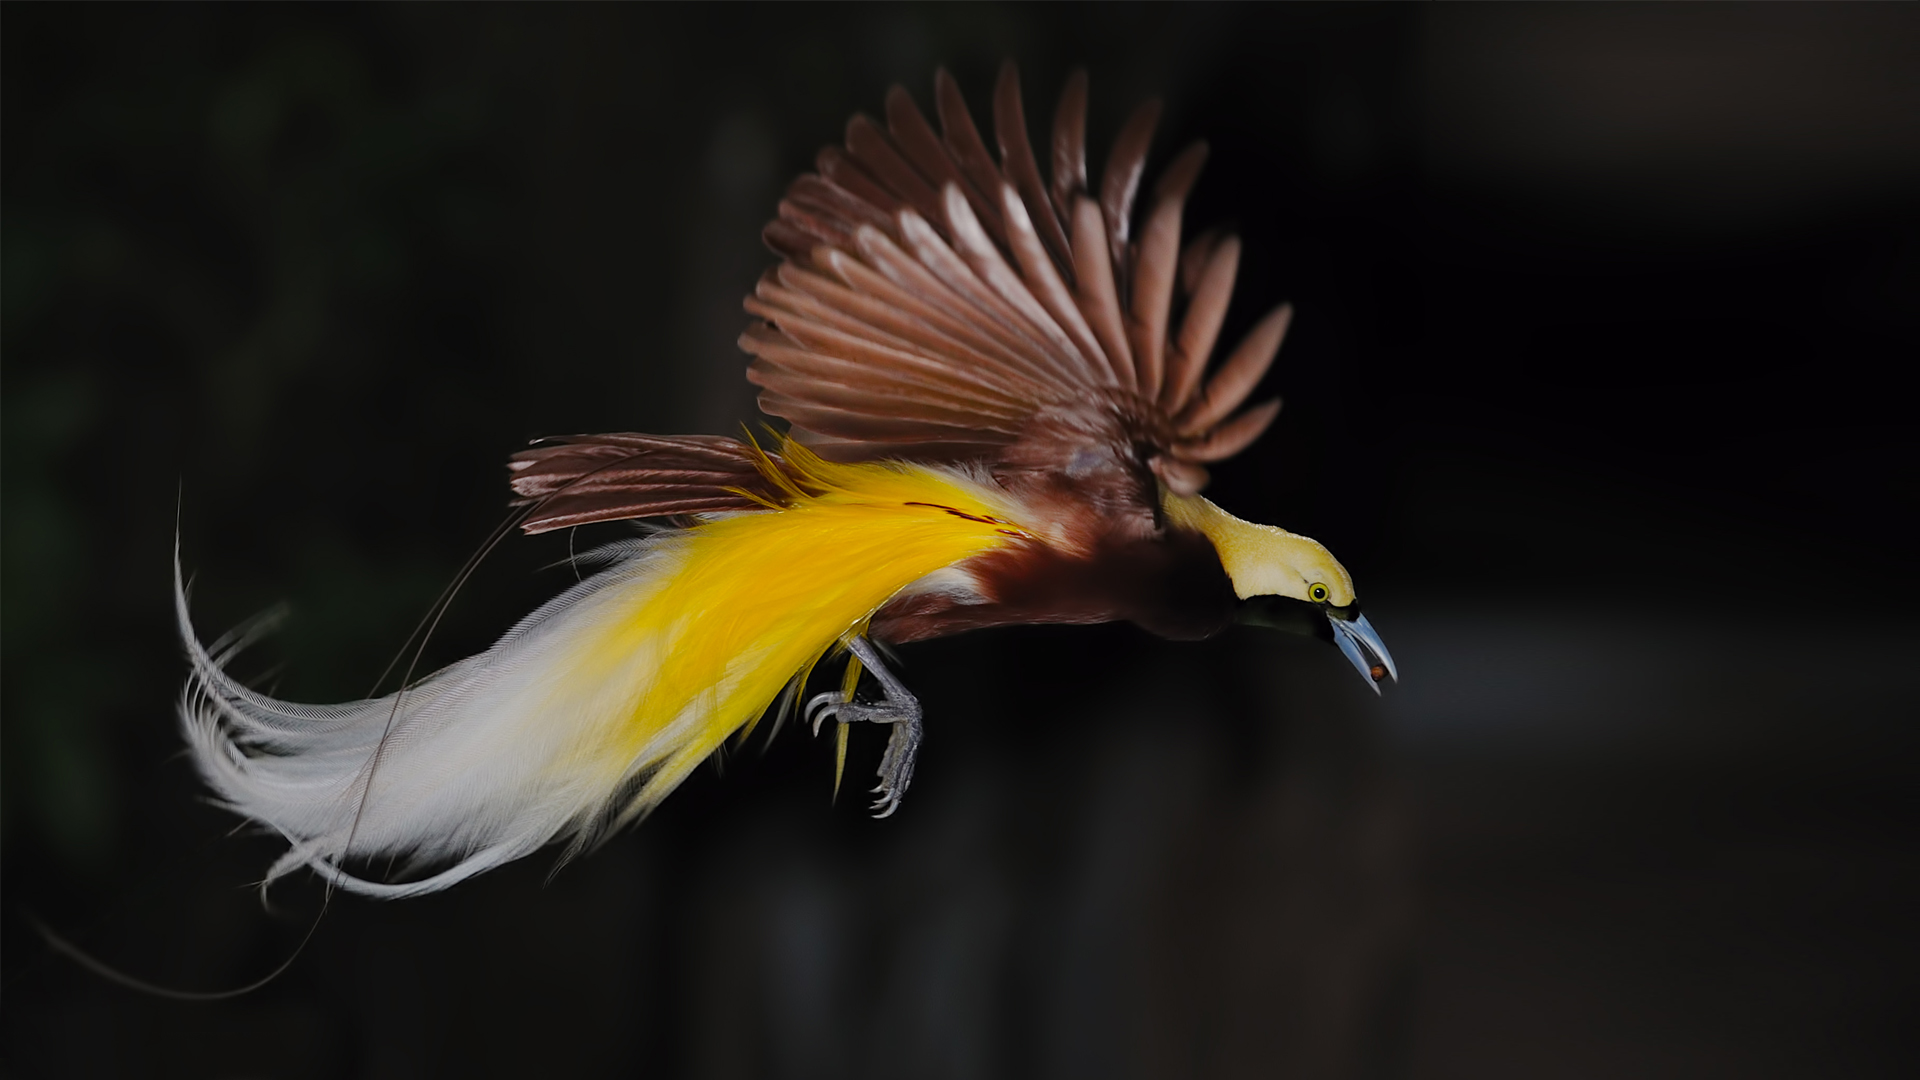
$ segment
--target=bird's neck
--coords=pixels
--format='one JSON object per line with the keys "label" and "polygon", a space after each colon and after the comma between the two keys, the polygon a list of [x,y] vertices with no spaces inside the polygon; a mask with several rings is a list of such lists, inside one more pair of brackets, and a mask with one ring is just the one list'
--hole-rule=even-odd
{"label": "bird's neck", "polygon": [[1200,495],[1182,496],[1163,489],[1161,499],[1163,514],[1170,525],[1202,533],[1211,542],[1238,595],[1242,599],[1258,595],[1277,595],[1306,599],[1301,568],[1325,549],[1316,541],[1278,527],[1249,522],[1228,513]]}

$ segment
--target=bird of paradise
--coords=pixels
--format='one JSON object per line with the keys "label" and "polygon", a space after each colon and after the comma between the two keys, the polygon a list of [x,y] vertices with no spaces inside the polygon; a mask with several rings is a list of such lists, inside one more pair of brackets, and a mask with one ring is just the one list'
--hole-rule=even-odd
{"label": "bird of paradise", "polygon": [[[874,811],[891,815],[908,789],[922,735],[922,706],[888,669],[880,648],[1005,624],[1133,622],[1168,638],[1206,638],[1235,621],[1272,624],[1276,605],[1316,610],[1370,686],[1397,675],[1388,652],[1358,607],[1350,574],[1314,539],[1235,518],[1200,495],[1210,464],[1243,450],[1276,418],[1278,399],[1241,409],[1274,358],[1290,321],[1287,305],[1272,310],[1206,375],[1237,273],[1239,239],[1210,233],[1181,248],[1182,209],[1207,153],[1198,143],[1170,162],[1136,230],[1134,204],[1159,106],[1150,101],[1119,131],[1096,189],[1085,167],[1086,75],[1072,76],[1056,110],[1045,180],[1028,139],[1017,74],[1004,66],[992,102],[997,161],[944,70],[935,78],[937,131],[901,87],[887,94],[884,124],[860,115],[788,190],[763,237],[779,258],[744,304],[757,320],[740,339],[762,410],[791,426],[772,448],[726,437],[613,434],[552,439],[514,455],[508,466],[527,534],[601,521],[655,519],[656,531],[597,552],[602,569],[528,616],[490,648],[386,697],[333,705],[289,704],[241,685],[224,668],[255,632],[203,646],[192,630],[177,566],[176,607],[192,666],[180,713],[199,771],[228,808],[281,834],[290,845],[266,881],[305,865],[336,886],[384,898],[429,893],[557,842],[571,855],[653,808],[725,741],[789,704],[823,657],[849,654],[843,686],[805,704],[808,722],[837,721],[842,762],[848,723],[888,725]],[[421,875],[393,883],[355,875],[349,863],[397,857]],[[856,694],[864,670],[878,693]]]}

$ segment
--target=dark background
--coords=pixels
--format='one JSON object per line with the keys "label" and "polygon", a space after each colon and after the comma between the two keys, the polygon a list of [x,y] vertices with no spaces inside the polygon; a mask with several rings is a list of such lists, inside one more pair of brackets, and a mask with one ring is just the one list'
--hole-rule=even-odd
{"label": "dark background", "polygon": [[[1880,1076],[1913,1070],[1916,583],[1910,510],[1920,492],[1910,387],[1920,328],[1920,15],[1905,6],[1003,8],[8,6],[4,10],[4,810],[3,1065],[6,1076]],[[549,879],[544,855],[432,898],[389,904],[338,898],[302,958],[269,988],[219,1005],[169,1003],[106,984],[46,950],[31,917],[135,975],[188,989],[229,988],[271,971],[311,924],[321,890],[296,877],[264,911],[250,885],[280,848],[201,802],[171,715],[184,669],[169,621],[175,527],[206,637],[284,599],[294,619],[252,662],[285,697],[358,698],[503,507],[502,458],[533,435],[609,430],[730,432],[755,415],[735,347],[740,299],[770,258],[756,240],[784,182],[897,79],[928,103],[934,66],[948,64],[979,108],[1002,56],[1020,60],[1036,125],[1072,65],[1091,68],[1095,143],[1150,93],[1169,105],[1154,160],[1201,136],[1215,151],[1189,221],[1236,224],[1248,242],[1229,338],[1283,297],[1299,315],[1268,386],[1290,402],[1271,435],[1216,473],[1217,502],[1325,540],[1351,570],[1406,680],[1377,702],[1330,647],[1251,631],[1172,645],[1125,626],[988,633],[906,649],[904,675],[929,706],[927,752],[903,812],[876,824],[852,797],[830,806],[831,746],[792,730],[701,772],[643,826]],[[465,656],[568,581],[565,534],[507,543],[458,600],[427,661]],[[850,780],[870,774],[880,739],[857,732]]]}

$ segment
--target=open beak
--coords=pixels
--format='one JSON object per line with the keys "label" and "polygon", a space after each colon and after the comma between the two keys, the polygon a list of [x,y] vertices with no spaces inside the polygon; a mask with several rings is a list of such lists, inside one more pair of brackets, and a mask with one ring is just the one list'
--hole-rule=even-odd
{"label": "open beak", "polygon": [[1390,654],[1374,629],[1363,614],[1352,608],[1345,609],[1350,615],[1337,608],[1331,608],[1326,610],[1335,643],[1376,692],[1380,693],[1380,683],[1390,678],[1397,682],[1397,672]]}

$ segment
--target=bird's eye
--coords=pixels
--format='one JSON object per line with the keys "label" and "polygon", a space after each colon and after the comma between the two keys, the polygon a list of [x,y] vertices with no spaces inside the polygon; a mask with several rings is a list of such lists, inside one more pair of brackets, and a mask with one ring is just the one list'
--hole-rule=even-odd
{"label": "bird's eye", "polygon": [[1315,583],[1310,586],[1309,593],[1311,600],[1315,602],[1325,602],[1329,597],[1329,589],[1323,584],[1319,583]]}

